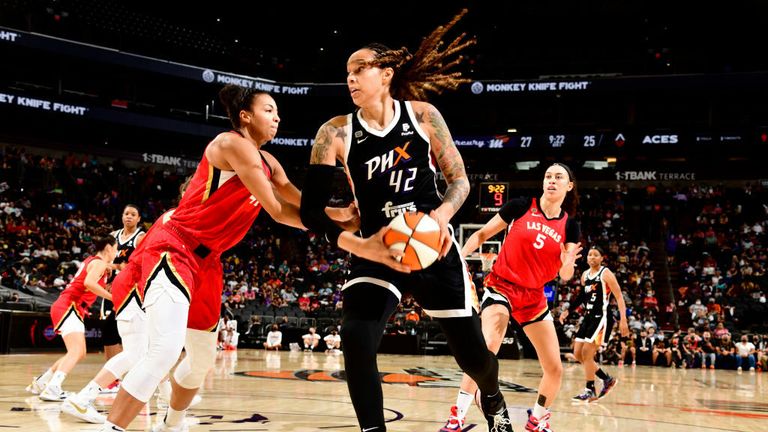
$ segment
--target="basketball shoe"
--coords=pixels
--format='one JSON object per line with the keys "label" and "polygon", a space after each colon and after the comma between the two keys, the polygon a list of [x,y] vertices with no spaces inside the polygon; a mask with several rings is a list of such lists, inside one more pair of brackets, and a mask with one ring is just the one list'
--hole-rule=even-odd
{"label": "basketball shoe", "polygon": [[41,400],[51,402],[60,402],[64,400],[68,395],[69,397],[69,392],[63,391],[60,386],[48,385],[38,396]]}
{"label": "basketball shoe", "polygon": [[548,410],[545,415],[538,419],[534,417],[531,409],[528,409],[527,412],[529,416],[528,422],[526,423],[525,430],[527,432],[553,432],[549,425],[549,421],[551,414]]}
{"label": "basketball shoe", "polygon": [[602,398],[606,396],[616,385],[618,383],[618,379],[614,377],[609,376],[609,378],[603,381],[603,387],[600,392],[598,398]]}
{"label": "basketball shoe", "polygon": [[573,401],[586,402],[591,402],[597,400],[598,398],[593,390],[590,389],[586,387],[582,393],[577,395],[572,398]]}
{"label": "basketball shoe", "polygon": [[458,412],[456,404],[450,408],[450,415],[445,425],[438,432],[461,432],[464,424],[464,419],[459,419],[457,415]]}
{"label": "basketball shoe", "polygon": [[106,422],[106,416],[98,412],[93,405],[93,401],[85,401],[78,398],[76,394],[72,394],[65,399],[61,407],[61,411],[89,423],[102,424]]}
{"label": "basketball shoe", "polygon": [[484,416],[488,423],[489,432],[514,432],[504,398],[500,390],[493,395],[480,395],[479,389],[476,394],[476,398],[480,396],[480,406]]}
{"label": "basketball shoe", "polygon": [[45,389],[45,385],[39,382],[39,377],[34,377],[32,383],[30,384],[26,387],[26,391],[35,395],[39,395]]}

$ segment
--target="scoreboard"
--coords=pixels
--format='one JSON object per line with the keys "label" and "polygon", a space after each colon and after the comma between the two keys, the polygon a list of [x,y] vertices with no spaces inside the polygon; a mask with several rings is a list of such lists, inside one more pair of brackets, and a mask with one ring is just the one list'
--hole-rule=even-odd
{"label": "scoreboard", "polygon": [[509,183],[503,182],[480,182],[479,197],[479,209],[481,213],[496,213],[507,201],[509,187]]}

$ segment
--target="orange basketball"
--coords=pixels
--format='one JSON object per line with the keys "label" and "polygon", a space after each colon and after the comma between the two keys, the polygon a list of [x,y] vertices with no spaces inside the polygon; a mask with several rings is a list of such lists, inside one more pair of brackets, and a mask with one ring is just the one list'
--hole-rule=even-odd
{"label": "orange basketball", "polygon": [[400,251],[404,253],[401,259],[402,263],[407,265],[413,270],[421,270],[426,268],[436,261],[440,252],[440,226],[434,219],[422,212],[408,212],[395,217],[389,224],[389,229],[384,236],[383,241],[390,249]]}

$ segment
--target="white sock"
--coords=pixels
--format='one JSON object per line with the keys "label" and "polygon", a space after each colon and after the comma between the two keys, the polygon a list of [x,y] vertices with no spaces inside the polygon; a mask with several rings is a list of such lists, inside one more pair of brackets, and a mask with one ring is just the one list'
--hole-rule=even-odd
{"label": "white sock", "polygon": [[95,381],[90,381],[77,395],[79,399],[86,401],[93,401],[98,395],[102,389]]}
{"label": "white sock", "polygon": [[101,431],[104,432],[125,432],[125,429],[114,424],[107,420],[102,427]]}
{"label": "white sock", "polygon": [[532,414],[536,419],[540,419],[549,412],[547,408],[536,403],[534,406]]}
{"label": "white sock", "polygon": [[466,414],[474,399],[474,396],[462,390],[460,390],[458,394],[456,402],[457,410],[457,417],[461,420],[465,419]]}
{"label": "white sock", "polygon": [[56,371],[50,379],[47,384],[47,388],[49,386],[56,386],[60,388],[65,378],[66,378],[67,374],[61,371]]}
{"label": "white sock", "polygon": [[47,371],[36,379],[38,383],[44,387],[49,382],[52,377],[54,373],[52,369],[49,368]]}
{"label": "white sock", "polygon": [[169,404],[164,421],[167,426],[174,427],[182,423],[184,419],[186,413],[186,409],[180,411],[174,410]]}

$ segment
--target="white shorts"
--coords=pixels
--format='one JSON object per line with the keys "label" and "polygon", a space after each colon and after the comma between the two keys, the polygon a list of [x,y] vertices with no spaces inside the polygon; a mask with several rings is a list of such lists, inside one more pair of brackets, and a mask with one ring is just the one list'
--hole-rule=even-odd
{"label": "white shorts", "polygon": [[146,320],[146,314],[144,310],[140,307],[135,298],[131,297],[128,301],[128,303],[123,307],[115,317],[116,321],[130,321],[134,319]]}
{"label": "white shorts", "polygon": [[59,327],[58,332],[62,337],[70,333],[78,332],[81,333],[85,333],[84,323],[79,319],[76,313],[70,313],[64,320]]}

